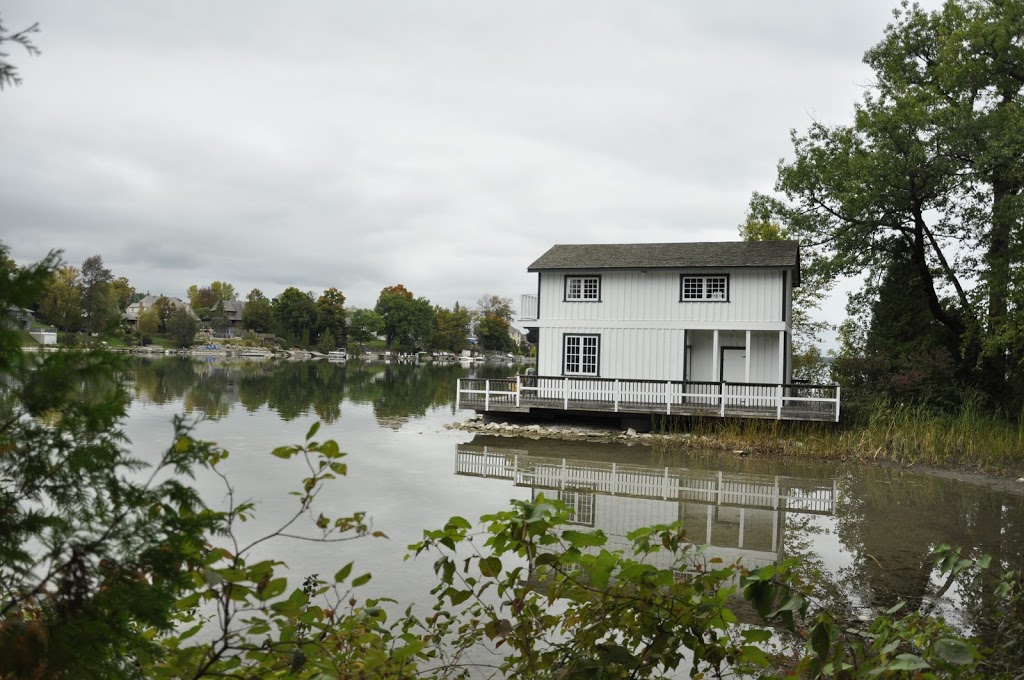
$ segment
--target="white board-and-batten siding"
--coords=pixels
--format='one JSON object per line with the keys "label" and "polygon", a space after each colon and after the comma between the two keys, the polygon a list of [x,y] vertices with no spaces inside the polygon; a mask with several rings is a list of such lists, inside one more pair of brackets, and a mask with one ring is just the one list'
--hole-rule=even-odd
{"label": "white board-and-batten siding", "polygon": [[[783,322],[783,273],[776,269],[735,269],[730,271],[716,270],[652,270],[645,273],[634,270],[599,270],[592,272],[545,271],[540,273],[540,320],[574,321],[665,322],[756,324],[760,323]],[[710,301],[680,302],[681,277],[683,273],[698,275],[727,275],[729,279],[729,298],[727,302]],[[592,274],[601,276],[600,302],[565,301],[565,277]]]}
{"label": "white board-and-batten siding", "polygon": [[[540,308],[538,354],[539,375],[563,375],[564,336],[569,335],[599,335],[598,377],[626,379],[720,381],[721,347],[746,347],[748,329],[751,333],[749,383],[777,383],[786,379],[780,372],[780,331],[789,331],[789,276],[777,269],[709,270],[668,270],[641,272],[636,270],[580,272],[546,271],[540,273]],[[681,274],[729,275],[729,301],[680,302]],[[601,278],[600,302],[565,301],[565,275],[577,275],[598,274]],[[713,331],[719,331],[719,356],[715,356]]]}
{"label": "white board-and-batten siding", "polygon": [[[596,335],[600,337],[598,364],[599,377],[627,379],[711,381],[717,379],[715,365],[718,360],[713,356],[713,331],[698,330],[617,327],[611,328],[594,325],[546,327],[540,332],[538,350],[538,371],[539,375],[554,376],[563,375],[562,359],[564,336],[568,334]],[[749,383],[781,383],[779,372],[779,332],[751,332],[751,359]],[[746,333],[742,331],[719,332],[719,349],[726,347],[745,347]],[[688,347],[689,370],[685,365],[684,340]]]}

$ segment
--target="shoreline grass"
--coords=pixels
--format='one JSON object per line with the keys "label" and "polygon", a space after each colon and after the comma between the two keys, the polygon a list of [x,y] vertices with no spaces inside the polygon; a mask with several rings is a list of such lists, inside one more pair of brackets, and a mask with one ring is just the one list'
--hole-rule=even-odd
{"label": "shoreline grass", "polygon": [[761,455],[772,455],[821,460],[854,460],[965,469],[995,475],[1012,475],[1024,472],[1024,434],[1020,424],[983,410],[978,404],[969,402],[956,413],[950,414],[937,412],[922,406],[902,405],[891,406],[875,405],[864,424],[847,426],[816,423],[745,420],[691,419],[684,425],[676,421],[662,423],[661,433],[669,435],[688,433],[691,437],[669,437],[660,444],[668,448],[706,448],[710,442],[723,449],[740,450]]}

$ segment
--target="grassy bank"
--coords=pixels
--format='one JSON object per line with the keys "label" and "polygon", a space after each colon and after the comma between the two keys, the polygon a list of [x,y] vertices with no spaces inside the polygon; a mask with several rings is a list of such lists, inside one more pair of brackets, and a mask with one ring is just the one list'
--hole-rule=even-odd
{"label": "grassy bank", "polygon": [[688,432],[692,437],[664,439],[661,445],[671,448],[680,447],[706,448],[710,439],[722,448],[764,455],[783,455],[801,458],[886,461],[903,465],[920,464],[951,468],[964,468],[991,474],[1018,474],[1024,471],[1024,434],[1019,422],[1011,422],[969,403],[956,414],[938,413],[923,407],[909,406],[875,406],[865,424],[845,427],[831,424],[745,420],[693,419],[684,424],[666,422],[661,429],[667,434]]}

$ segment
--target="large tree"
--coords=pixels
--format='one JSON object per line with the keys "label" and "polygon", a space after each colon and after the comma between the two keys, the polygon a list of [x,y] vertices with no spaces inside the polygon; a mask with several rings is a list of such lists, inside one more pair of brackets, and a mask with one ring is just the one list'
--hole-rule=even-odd
{"label": "large tree", "polygon": [[110,285],[112,295],[119,312],[123,313],[130,304],[135,301],[137,295],[136,291],[127,278],[122,276],[112,281]]}
{"label": "large tree", "polygon": [[[969,381],[1004,404],[1016,379],[1015,402],[1021,402],[1019,367],[1024,351],[1024,329],[1017,313],[1024,300],[1024,281],[1015,275],[1022,263],[1020,247],[1024,177],[1024,46],[1019,28],[1024,20],[1022,3],[993,0],[949,0],[941,10],[928,12],[915,5],[904,5],[878,45],[869,50],[864,59],[875,71],[875,84],[855,108],[854,123],[832,127],[815,122],[806,134],[793,133],[795,159],[779,165],[778,197],[754,196],[751,208],[755,218],[780,220],[803,245],[811,266],[828,278],[866,273],[868,280],[879,281],[901,256],[915,272],[915,287],[905,293],[921,300],[932,318],[955,337],[956,365],[976,370]],[[866,314],[870,308],[851,309],[852,313]]]}
{"label": "large tree", "polygon": [[508,352],[514,350],[515,344],[509,333],[509,323],[493,312],[486,312],[477,320],[476,335],[481,349]]}
{"label": "large tree", "polygon": [[166,330],[171,339],[182,348],[191,346],[199,329],[199,323],[195,316],[185,308],[180,306],[175,306],[166,323]]}
{"label": "large tree", "polygon": [[392,350],[396,344],[405,349],[414,349],[423,348],[434,335],[435,319],[432,306],[424,297],[417,298],[401,284],[383,288],[374,310],[382,320],[387,350]]}
{"label": "large tree", "polygon": [[345,298],[344,293],[333,287],[326,290],[316,301],[318,335],[322,336],[329,333],[333,342],[337,345],[343,346],[347,343],[346,324],[347,313],[344,306]]}
{"label": "large tree", "polygon": [[351,341],[358,342],[369,342],[378,338],[384,331],[383,319],[372,309],[367,309],[357,308],[352,311],[348,323],[348,337]]}
{"label": "large tree", "polygon": [[89,333],[100,333],[119,316],[118,303],[111,285],[114,279],[110,269],[106,268],[100,255],[94,255],[85,260],[80,271],[81,298],[85,329]]}
{"label": "large tree", "polygon": [[205,320],[209,319],[213,310],[217,307],[218,303],[237,300],[237,296],[233,284],[218,281],[214,281],[208,286],[201,286],[194,284],[187,289],[186,293],[193,310],[200,318]]}
{"label": "large tree", "polygon": [[476,336],[481,349],[509,352],[516,345],[509,334],[510,323],[513,316],[512,300],[493,294],[488,293],[481,296],[477,301]]}
{"label": "large tree", "polygon": [[243,324],[246,329],[259,333],[266,333],[272,330],[274,320],[273,307],[261,290],[254,287],[247,296],[247,301],[242,313]]}
{"label": "large tree", "polygon": [[149,344],[160,330],[160,317],[157,308],[154,306],[140,313],[137,320],[136,329],[139,337],[140,343],[144,345]]}
{"label": "large tree", "polygon": [[70,266],[62,266],[54,271],[50,272],[44,287],[40,304],[40,310],[42,320],[53,325],[60,330],[68,332],[76,331],[81,328],[82,311],[81,302],[81,293],[78,268]]}
{"label": "large tree", "polygon": [[305,293],[294,287],[289,287],[274,299],[272,304],[276,322],[286,338],[293,342],[308,344],[316,329],[317,315],[316,305],[312,293]]}
{"label": "large tree", "polygon": [[439,306],[434,309],[437,327],[434,344],[439,349],[456,353],[460,352],[468,347],[468,338],[470,331],[471,316],[469,310],[461,306],[457,302],[451,310]]}
{"label": "large tree", "polygon": [[508,323],[511,322],[514,312],[511,299],[503,297],[490,293],[486,293],[479,298],[477,302],[478,310],[480,314],[485,314],[490,313]]}

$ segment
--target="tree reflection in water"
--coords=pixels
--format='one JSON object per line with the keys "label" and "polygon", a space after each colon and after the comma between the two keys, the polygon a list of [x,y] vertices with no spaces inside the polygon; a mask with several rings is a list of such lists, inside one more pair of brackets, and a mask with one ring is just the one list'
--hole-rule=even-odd
{"label": "tree reflection in water", "polygon": [[456,379],[472,375],[483,377],[506,377],[514,372],[513,367],[488,365],[468,369],[456,364],[388,364],[355,361],[345,364],[322,361],[276,361],[234,360],[212,357],[205,361],[182,357],[162,357],[154,359],[140,358],[134,378],[134,396],[139,400],[162,404],[182,399],[186,411],[214,419],[224,417],[238,403],[251,413],[267,407],[287,421],[312,413],[329,425],[341,418],[343,401],[370,405],[380,426],[397,429],[411,418],[422,416],[430,409],[450,406],[455,402]]}

